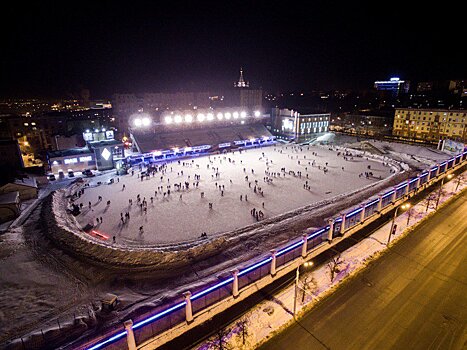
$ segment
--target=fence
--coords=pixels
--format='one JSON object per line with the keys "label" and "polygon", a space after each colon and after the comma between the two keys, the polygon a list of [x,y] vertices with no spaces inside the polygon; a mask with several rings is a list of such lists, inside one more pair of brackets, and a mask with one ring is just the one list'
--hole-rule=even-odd
{"label": "fence", "polygon": [[[297,259],[304,257],[312,250],[340,236],[360,223],[365,221],[427,184],[458,165],[464,164],[467,159],[467,151],[464,152],[422,173],[415,177],[403,182],[375,198],[371,198],[360,206],[329,221],[329,225],[305,235],[299,240],[295,241],[283,248],[276,250],[272,250],[270,255],[255,263],[242,269],[232,271],[232,275],[211,286],[205,286],[192,294],[188,292],[184,294],[184,298],[175,301],[169,306],[153,311],[151,315],[145,316],[131,326],[137,344],[141,344],[157,335],[185,322],[191,322],[193,317],[225,299],[237,296],[241,290],[266,277],[274,276],[278,269]],[[131,330],[122,327],[119,331],[88,343],[80,347],[89,350],[122,348],[126,342],[127,334],[132,334]]]}

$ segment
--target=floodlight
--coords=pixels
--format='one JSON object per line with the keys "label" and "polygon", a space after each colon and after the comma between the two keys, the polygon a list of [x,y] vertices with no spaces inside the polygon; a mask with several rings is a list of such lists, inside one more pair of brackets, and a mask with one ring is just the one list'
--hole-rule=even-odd
{"label": "floodlight", "polygon": [[142,124],[142,120],[139,118],[138,118],[134,120],[134,124],[136,127],[140,127]]}
{"label": "floodlight", "polygon": [[144,126],[149,126],[151,121],[148,117],[144,117],[142,120],[143,127]]}
{"label": "floodlight", "polygon": [[217,116],[218,120],[222,120],[223,119],[223,115],[220,111],[218,114],[217,112]]}
{"label": "floodlight", "polygon": [[212,113],[208,113],[207,115],[207,119],[208,121],[212,121],[214,118],[213,114]]}
{"label": "floodlight", "polygon": [[242,118],[246,118],[247,115],[245,111],[243,111],[240,113],[240,117]]}
{"label": "floodlight", "polygon": [[191,114],[186,114],[185,117],[185,122],[190,123],[192,122],[193,118]]}
{"label": "floodlight", "polygon": [[239,114],[236,110],[233,114],[234,119],[237,119],[239,116]]}
{"label": "floodlight", "polygon": [[203,122],[205,119],[205,115],[201,113],[197,115],[197,119],[199,122]]}
{"label": "floodlight", "polygon": [[173,120],[171,116],[165,116],[165,123],[167,124],[171,124]]}
{"label": "floodlight", "polygon": [[181,123],[182,121],[182,117],[179,115],[175,115],[174,119],[175,123]]}
{"label": "floodlight", "polygon": [[231,118],[231,114],[232,113],[229,112],[225,113],[225,117],[226,119],[230,119]]}
{"label": "floodlight", "polygon": [[254,112],[254,116],[256,117],[260,117],[261,114],[260,111],[259,112],[258,110]]}

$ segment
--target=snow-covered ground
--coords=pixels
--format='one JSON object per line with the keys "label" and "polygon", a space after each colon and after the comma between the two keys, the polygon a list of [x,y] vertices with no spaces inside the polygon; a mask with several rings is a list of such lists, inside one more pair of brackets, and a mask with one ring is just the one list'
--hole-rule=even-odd
{"label": "snow-covered ground", "polygon": [[[370,236],[356,244],[341,254],[339,268],[337,273],[331,282],[330,269],[326,264],[301,273],[300,278],[297,306],[298,314],[312,307],[316,302],[330,293],[344,280],[354,275],[373,259],[377,259],[378,255],[387,248],[388,234],[391,228],[391,221],[377,230]],[[234,350],[242,350],[253,349],[265,341],[281,328],[291,323],[293,319],[294,291],[294,285],[290,285],[267,300],[260,303],[245,314],[241,319],[247,322],[247,334],[244,342],[241,329],[238,320],[227,326],[223,337],[224,347]],[[410,233],[410,228],[425,218],[434,211],[433,205],[426,211],[427,202],[423,201],[396,218],[397,230],[390,242],[394,242]],[[440,199],[440,205],[450,199],[455,193],[459,193],[467,186],[465,182],[460,184],[456,192],[457,180],[446,183]],[[219,346],[218,336],[214,336],[201,344],[191,350],[208,350]],[[433,197],[437,198],[438,190],[433,191]]]}
{"label": "snow-covered ground", "polygon": [[[101,179],[88,180],[91,187],[85,189],[84,194],[74,202],[83,204],[83,210],[77,219],[82,228],[90,223],[95,225],[95,229],[110,236],[115,235],[119,244],[135,245],[159,243],[170,243],[196,239],[204,232],[211,236],[243,227],[258,221],[250,214],[253,208],[263,211],[265,219],[366,186],[389,176],[391,167],[367,157],[348,156],[345,161],[343,154],[325,147],[311,146],[278,145],[210,156],[168,163],[165,173],[158,172],[141,181],[140,171],[116,178],[114,184],[97,184]],[[141,208],[137,200],[138,195],[147,202],[147,211]],[[372,176],[366,177],[364,172],[372,172]],[[180,184],[181,190],[176,189],[175,184]],[[125,218],[126,213],[130,213],[130,219]],[[129,204],[129,199],[133,199],[133,205]],[[95,221],[102,217],[102,223]],[[143,233],[138,232],[142,225]],[[186,190],[185,182],[190,186]],[[198,181],[194,176],[201,176]]]}
{"label": "snow-covered ground", "polygon": [[[326,147],[314,147],[302,152],[292,153],[289,145],[286,153],[280,154],[271,147],[249,151],[244,154],[226,154],[227,159],[210,157],[221,173],[217,183],[225,185],[224,198],[220,195],[211,176],[213,172],[207,171],[208,158],[194,158],[195,164],[200,164],[200,169],[173,163],[164,177],[174,183],[178,172],[184,169],[184,175],[199,173],[205,165],[199,186],[203,186],[205,195],[213,197],[213,213],[209,217],[208,200],[201,202],[200,189],[174,193],[171,201],[154,200],[154,208],[151,208],[150,197],[143,193],[144,186],[148,186],[148,191],[156,190],[160,183],[160,173],[148,180],[138,181],[137,174],[120,177],[120,182],[112,185],[103,185],[84,192],[86,197],[90,192],[90,200],[95,204],[98,195],[104,196],[102,202],[92,209],[103,210],[108,199],[112,201],[103,219],[102,231],[106,223],[111,228],[119,223],[121,210],[127,203],[131,193],[135,208],[137,194],[145,196],[148,203],[147,216],[158,216],[170,215],[173,221],[184,221],[184,216],[194,211],[205,214],[194,218],[195,225],[208,225],[211,218],[217,226],[215,230],[202,230],[203,226],[188,230],[197,238],[205,231],[212,237],[213,233],[227,231],[219,218],[223,214],[231,220],[241,215],[235,225],[243,226],[257,221],[250,216],[249,208],[253,206],[266,212],[265,222],[273,215],[326,197],[326,208],[318,207],[311,212],[293,213],[284,220],[259,227],[255,227],[252,234],[243,236],[216,257],[207,261],[194,261],[182,272],[166,271],[160,271],[140,273],[133,271],[124,272],[83,262],[65,253],[46,238],[40,223],[41,210],[36,209],[22,227],[12,228],[0,237],[0,342],[34,331],[37,337],[41,337],[40,328],[57,328],[56,318],[60,316],[60,324],[71,323],[74,317],[85,317],[96,310],[98,322],[113,323],[120,325],[120,321],[151,309],[167,298],[178,296],[184,290],[212,282],[217,276],[299,236],[304,229],[322,226],[325,219],[389,186],[385,181],[402,181],[392,177],[378,184],[377,179],[358,178],[358,173],[368,171],[365,164],[370,164],[375,175],[387,177],[390,168],[379,163],[362,158],[346,161],[334,151],[328,151]],[[108,292],[116,293],[121,301],[118,310],[107,315],[98,314],[99,297]],[[259,160],[263,151],[273,162],[274,169],[286,166],[286,178],[273,178],[273,185],[264,184],[265,159]],[[265,209],[261,209],[262,197],[249,188],[244,178],[243,166],[251,173],[252,165],[246,162],[250,159],[254,161],[255,177],[264,192]],[[316,158],[316,166],[328,161],[330,170],[325,176],[320,169],[303,170],[307,165],[302,164]],[[133,237],[128,231],[129,237],[117,236],[117,244],[124,242],[133,245],[140,243],[139,236]],[[131,220],[136,234],[138,230],[138,221],[145,218],[133,207]],[[93,183],[104,182],[115,175],[113,171],[90,179]],[[149,243],[150,224],[144,224],[143,244]],[[232,172],[232,185],[237,191],[236,195],[229,190],[230,182],[226,171]],[[303,189],[307,171],[309,175],[310,191]],[[302,172],[301,179],[288,174],[289,170]],[[238,198],[241,193],[248,194],[248,204]],[[156,232],[152,242],[164,242]],[[118,208],[118,201],[113,196],[121,195],[122,207]],[[63,184],[57,182],[49,189],[59,189]],[[236,166],[228,162],[228,157],[236,159]],[[94,218],[89,214],[88,218],[77,218],[83,222]],[[307,152],[317,152],[319,157],[309,156]],[[110,210],[114,210],[115,222],[111,219]],[[128,181],[125,191],[121,191],[124,181]],[[346,195],[353,190],[359,192],[352,196]],[[224,174],[221,170],[220,160],[226,169]],[[376,188],[359,189],[366,186],[381,186]],[[380,169],[383,173],[376,173],[373,168]],[[276,160],[282,160],[283,165],[276,164]],[[182,239],[189,239],[183,231]],[[87,325],[97,321],[91,318]],[[329,160],[323,160],[329,152]],[[179,193],[184,194],[179,202]],[[191,200],[190,205],[182,203]],[[175,208],[173,214],[168,208]],[[341,144],[338,136],[336,144]]]}

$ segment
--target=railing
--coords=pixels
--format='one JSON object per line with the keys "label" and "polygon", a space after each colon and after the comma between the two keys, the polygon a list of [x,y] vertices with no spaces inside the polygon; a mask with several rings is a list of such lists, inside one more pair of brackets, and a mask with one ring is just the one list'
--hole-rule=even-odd
{"label": "railing", "polygon": [[[192,294],[188,292],[184,294],[184,297],[166,307],[162,306],[160,310],[154,310],[151,315],[144,316],[137,322],[130,326],[134,333],[136,344],[140,344],[169,329],[186,321],[191,322],[195,316],[215,304],[225,299],[238,295],[241,290],[267,276],[274,276],[277,269],[296,259],[306,256],[308,252],[323,244],[331,241],[336,237],[341,236],[347,231],[401,199],[420,188],[425,184],[458,165],[465,162],[467,158],[467,151],[466,151],[410,179],[403,182],[375,198],[370,198],[368,202],[362,203],[359,207],[330,220],[328,225],[303,236],[300,240],[296,241],[278,250],[272,250],[270,255],[257,262],[242,269],[232,271],[232,275],[211,286],[206,286]],[[126,347],[128,329],[122,329],[112,334],[81,347],[89,350],[106,349],[115,349]]]}

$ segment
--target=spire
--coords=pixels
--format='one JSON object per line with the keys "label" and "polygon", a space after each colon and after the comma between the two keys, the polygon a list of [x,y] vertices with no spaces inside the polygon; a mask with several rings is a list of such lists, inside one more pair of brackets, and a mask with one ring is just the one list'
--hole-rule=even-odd
{"label": "spire", "polygon": [[249,87],[249,82],[245,82],[243,76],[243,69],[244,68],[240,67],[240,74],[239,81],[235,83],[234,82],[234,87],[242,88],[246,88]]}

